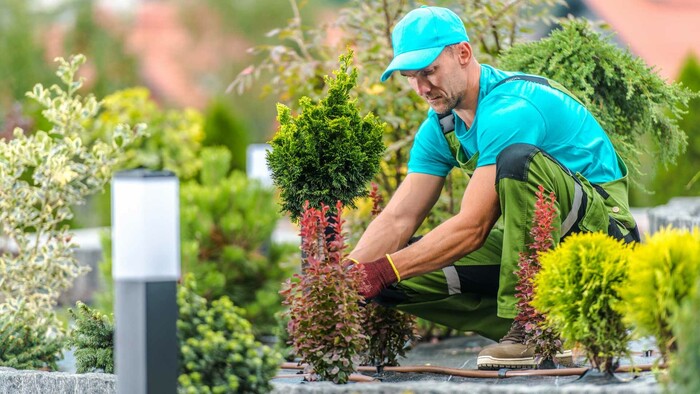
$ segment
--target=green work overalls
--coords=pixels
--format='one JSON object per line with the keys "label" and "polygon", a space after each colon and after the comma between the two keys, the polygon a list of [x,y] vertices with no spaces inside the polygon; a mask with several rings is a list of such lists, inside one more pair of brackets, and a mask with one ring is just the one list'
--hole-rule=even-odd
{"label": "green work overalls", "polygon": [[[405,280],[384,290],[376,300],[383,305],[393,306],[407,313],[462,331],[473,331],[495,340],[501,338],[508,330],[517,313],[515,291],[517,280],[516,272],[520,253],[528,251],[526,246],[533,241],[529,234],[532,224],[538,185],[542,185],[547,193],[553,191],[556,196],[557,219],[555,219],[553,238],[557,243],[573,232],[585,231],[589,232],[602,231],[627,242],[639,241],[639,235],[628,205],[627,167],[618,155],[618,162],[623,175],[620,179],[598,185],[592,184],[578,172],[574,174],[545,152],[532,145],[516,144],[508,147],[498,155],[496,185],[501,211],[500,225],[494,227],[482,247],[443,269]],[[453,155],[464,172],[471,177],[476,167],[479,152],[468,158],[454,134],[454,114],[439,119]],[[524,75],[519,75],[502,80],[499,84],[515,80],[525,80],[550,86],[574,97],[562,87],[544,78]]]}

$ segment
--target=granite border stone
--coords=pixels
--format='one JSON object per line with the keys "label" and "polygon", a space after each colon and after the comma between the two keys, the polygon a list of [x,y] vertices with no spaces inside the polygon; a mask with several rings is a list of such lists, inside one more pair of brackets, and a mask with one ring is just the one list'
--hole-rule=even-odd
{"label": "granite border stone", "polygon": [[0,367],[0,394],[25,394],[48,393],[63,393],[80,394],[84,393],[97,394],[111,394],[116,393],[116,375],[111,374],[99,373],[74,374],[63,372],[49,372],[33,370],[18,370],[6,367]]}

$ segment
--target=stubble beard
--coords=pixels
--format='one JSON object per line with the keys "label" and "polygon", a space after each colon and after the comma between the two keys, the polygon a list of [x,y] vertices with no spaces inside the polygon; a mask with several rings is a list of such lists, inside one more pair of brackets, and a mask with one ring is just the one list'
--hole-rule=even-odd
{"label": "stubble beard", "polygon": [[441,100],[444,104],[438,106],[434,105],[430,105],[433,109],[439,116],[443,116],[447,115],[451,113],[453,109],[457,107],[460,101],[460,97],[446,97]]}
{"label": "stubble beard", "polygon": [[433,109],[439,116],[443,116],[448,115],[452,112],[453,109],[457,108],[462,98],[458,96],[452,96],[448,97],[443,97],[438,105],[432,104],[430,105]]}

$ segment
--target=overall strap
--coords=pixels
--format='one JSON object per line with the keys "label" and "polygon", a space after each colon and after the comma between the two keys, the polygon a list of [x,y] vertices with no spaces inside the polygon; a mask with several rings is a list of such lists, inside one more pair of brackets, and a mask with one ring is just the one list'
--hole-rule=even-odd
{"label": "overall strap", "polygon": [[[438,121],[443,134],[449,146],[453,156],[463,169],[468,159],[467,155],[462,148],[462,145],[454,134],[455,124],[455,116],[452,112],[438,117]],[[561,84],[550,79],[533,75],[521,74],[523,75],[515,75],[501,80],[494,86],[492,90],[506,83],[514,81],[526,81],[540,84],[557,90],[576,100],[579,104],[584,105],[578,98]]]}
{"label": "overall strap", "polygon": [[469,158],[466,153],[462,148],[461,144],[455,134],[455,115],[451,113],[437,117],[445,138],[447,142],[452,155],[459,164],[462,169],[469,175],[475,170],[468,167]]}
{"label": "overall strap", "polygon": [[515,75],[504,79],[500,81],[495,85],[493,89],[505,83],[513,81],[522,80],[531,82],[546,86],[562,92],[570,97],[582,105],[584,104],[572,93],[562,85],[555,81],[543,77],[531,75]]}
{"label": "overall strap", "polygon": [[[453,157],[456,159],[462,169],[469,174],[474,171],[473,167],[475,163],[466,164],[469,160],[454,132],[455,128],[455,115],[451,113],[438,117],[439,124],[445,137]],[[543,77],[523,74],[524,75],[515,75],[504,79],[498,82],[492,90],[505,83],[521,80],[532,82],[549,87],[562,92],[582,105],[582,102],[562,85],[555,81]]]}

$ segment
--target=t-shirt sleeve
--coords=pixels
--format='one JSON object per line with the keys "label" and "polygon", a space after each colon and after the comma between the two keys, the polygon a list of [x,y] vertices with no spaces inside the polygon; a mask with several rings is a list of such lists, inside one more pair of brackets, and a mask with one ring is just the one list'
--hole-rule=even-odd
{"label": "t-shirt sleeve", "polygon": [[543,117],[536,107],[528,100],[522,97],[506,95],[489,97],[481,103],[478,114],[477,141],[479,156],[477,163],[477,167],[495,164],[498,154],[505,148],[515,143],[526,143],[538,146],[545,140],[547,128]]}
{"label": "t-shirt sleeve", "polygon": [[431,116],[423,122],[418,131],[411,149],[408,164],[408,173],[420,173],[444,177],[458,164],[452,155],[449,146],[436,121]]}

